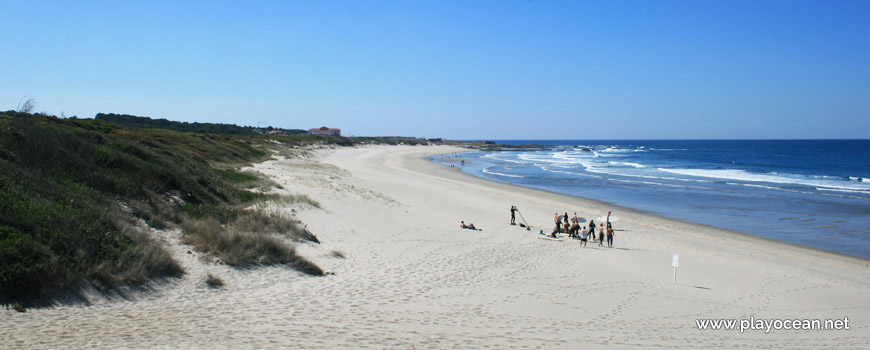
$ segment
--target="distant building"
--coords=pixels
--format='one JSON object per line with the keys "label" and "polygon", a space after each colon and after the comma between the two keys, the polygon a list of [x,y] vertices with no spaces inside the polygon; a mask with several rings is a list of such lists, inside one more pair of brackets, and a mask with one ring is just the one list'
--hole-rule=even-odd
{"label": "distant building", "polygon": [[329,128],[325,126],[324,126],[320,128],[310,129],[308,131],[308,135],[329,136],[341,136],[341,130],[337,128]]}

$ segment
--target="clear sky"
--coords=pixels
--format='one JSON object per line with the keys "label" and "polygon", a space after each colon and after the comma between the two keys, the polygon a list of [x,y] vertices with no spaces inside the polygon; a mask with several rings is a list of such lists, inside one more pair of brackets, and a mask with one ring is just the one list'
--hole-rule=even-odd
{"label": "clear sky", "polygon": [[394,135],[464,139],[695,139],[718,138],[870,138],[870,1],[547,1],[433,1],[413,0],[391,1],[0,1],[4,16],[0,39],[0,110],[15,109],[23,95],[37,100],[36,111],[89,118],[99,112],[128,114],[175,120],[273,126],[287,128],[339,127],[346,134],[362,136]]}

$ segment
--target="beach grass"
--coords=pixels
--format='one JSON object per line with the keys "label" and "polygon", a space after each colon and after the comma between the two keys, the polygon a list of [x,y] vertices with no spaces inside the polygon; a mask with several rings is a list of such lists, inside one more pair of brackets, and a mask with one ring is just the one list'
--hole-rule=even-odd
{"label": "beach grass", "polygon": [[[138,219],[155,228],[211,226],[211,222],[237,222],[245,227],[243,231],[232,229],[222,233],[207,230],[202,245],[229,250],[226,260],[240,266],[252,263],[289,264],[305,272],[320,274],[319,268],[303,261],[287,243],[259,231],[279,232],[293,239],[304,240],[304,230],[295,229],[292,220],[269,214],[250,214],[240,208],[267,201],[286,201],[319,205],[306,196],[283,196],[262,191],[275,185],[255,173],[237,170],[244,166],[268,159],[276,141],[259,136],[233,136],[155,129],[126,128],[109,122],[89,119],[64,119],[48,116],[9,111],[0,113],[0,302],[47,299],[46,290],[64,290],[94,283],[106,286],[143,284],[155,278],[180,276],[185,272],[164,247],[143,229],[131,223]],[[302,138],[282,139],[283,144],[309,142]],[[258,219],[265,219],[263,229],[256,229]]]}
{"label": "beach grass", "polygon": [[[218,261],[234,267],[249,267],[261,265],[288,265],[302,272],[313,275],[323,275],[323,271],[319,267],[307,260],[297,255],[294,247],[289,244],[279,234],[297,237],[298,231],[289,227],[296,225],[289,221],[271,218],[257,211],[246,211],[241,213],[232,221],[228,223],[221,223],[219,219],[212,217],[185,220],[182,225],[184,242],[192,245],[198,250],[214,256]],[[255,224],[256,220],[268,217],[268,223],[261,225]],[[284,231],[274,231],[285,227],[290,230]]]}

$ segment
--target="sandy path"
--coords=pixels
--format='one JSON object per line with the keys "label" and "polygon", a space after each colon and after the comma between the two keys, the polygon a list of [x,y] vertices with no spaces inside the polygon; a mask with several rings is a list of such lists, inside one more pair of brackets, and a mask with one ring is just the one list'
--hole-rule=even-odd
{"label": "sandy path", "polygon": [[[870,338],[870,262],[645,215],[581,199],[493,183],[420,159],[426,154],[455,151],[447,148],[381,146],[319,152],[317,161],[296,159],[264,162],[255,168],[272,176],[290,193],[304,193],[321,202],[323,209],[303,209],[298,215],[323,242],[322,246],[303,245],[298,250],[335,275],[315,279],[281,267],[242,271],[202,263],[191,254],[183,261],[190,274],[180,281],[158,287],[154,293],[132,299],[17,313],[0,310],[0,347],[49,348],[119,347],[214,348],[282,347],[301,348],[586,348],[607,345],[612,348],[680,347],[685,348],[866,348]],[[554,210],[593,218],[611,209],[622,219],[617,225],[616,248],[581,248],[575,240],[551,241],[537,239],[538,235],[507,224],[510,205],[516,204],[536,231],[543,224],[549,230]],[[775,330],[771,331],[697,330],[696,318],[741,318],[764,319],[850,319],[850,330]],[[208,289],[201,281],[206,270],[221,276],[227,284],[223,290]],[[674,286],[671,256],[674,251],[681,253],[678,284]],[[484,231],[461,230],[459,220],[472,221]],[[183,246],[177,246],[179,256],[186,254]]]}

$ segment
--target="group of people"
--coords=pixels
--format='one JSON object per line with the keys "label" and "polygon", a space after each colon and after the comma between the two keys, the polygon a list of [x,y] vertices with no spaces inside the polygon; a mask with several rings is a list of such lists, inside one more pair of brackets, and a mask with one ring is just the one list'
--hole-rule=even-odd
{"label": "group of people", "polygon": [[[614,231],[610,220],[611,214],[609,210],[605,220],[597,225],[594,220],[590,220],[588,226],[581,224],[586,220],[578,217],[576,211],[570,219],[567,212],[561,215],[555,211],[554,220],[555,226],[550,235],[552,238],[556,238],[558,233],[567,233],[569,238],[580,240],[582,246],[586,247],[589,240],[598,240],[598,246],[603,246],[606,241],[608,247],[613,247],[613,241]],[[510,225],[516,225],[516,218],[515,214],[519,211],[516,206],[511,206],[510,211],[511,219]],[[483,230],[476,228],[473,223],[466,224],[464,221],[460,221],[460,228],[481,231]],[[524,227],[527,225],[519,224]]]}
{"label": "group of people", "polygon": [[[594,220],[590,220],[588,227],[580,225],[584,220],[578,217],[576,211],[570,220],[567,211],[561,216],[557,211],[554,216],[555,227],[551,233],[551,237],[556,238],[557,233],[568,233],[569,238],[579,239],[583,247],[587,246],[587,241],[592,240],[598,240],[599,246],[603,246],[605,239],[608,247],[612,247],[613,243],[613,237],[614,233],[610,219],[611,212],[608,212],[605,222],[600,222],[597,228]],[[597,230],[597,238],[596,235],[596,228]]]}

